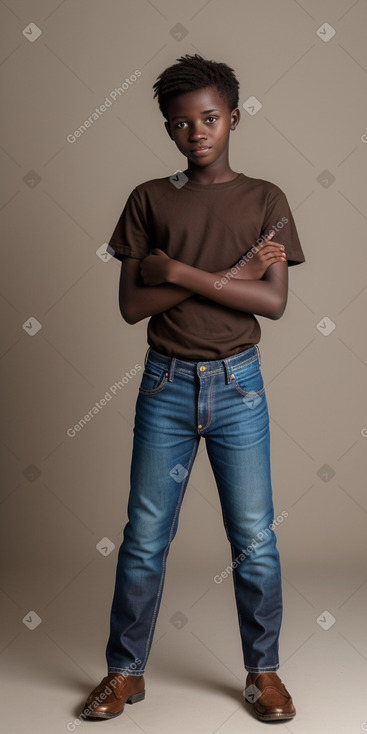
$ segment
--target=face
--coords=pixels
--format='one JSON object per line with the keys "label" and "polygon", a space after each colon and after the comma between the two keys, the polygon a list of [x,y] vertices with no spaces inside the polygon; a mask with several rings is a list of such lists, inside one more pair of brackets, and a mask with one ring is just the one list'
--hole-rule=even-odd
{"label": "face", "polygon": [[228,160],[228,148],[230,131],[236,128],[240,118],[240,112],[238,108],[232,111],[229,110],[228,104],[218,93],[215,87],[207,87],[202,89],[179,95],[171,100],[168,107],[168,121],[164,123],[168,133],[180,151],[188,160],[192,164],[201,168],[206,167],[221,159]]}

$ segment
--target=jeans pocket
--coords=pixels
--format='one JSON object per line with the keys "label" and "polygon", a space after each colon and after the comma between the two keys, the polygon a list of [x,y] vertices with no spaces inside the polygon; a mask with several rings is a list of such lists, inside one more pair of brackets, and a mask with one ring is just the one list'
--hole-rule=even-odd
{"label": "jeans pocket", "polygon": [[166,385],[168,378],[168,373],[164,369],[154,365],[147,364],[144,370],[139,388],[139,393],[146,395],[153,395],[161,391]]}
{"label": "jeans pocket", "polygon": [[264,380],[258,360],[256,359],[250,364],[234,370],[230,377],[231,382],[239,394],[249,399],[250,401],[255,400],[256,405],[256,398],[265,392]]}

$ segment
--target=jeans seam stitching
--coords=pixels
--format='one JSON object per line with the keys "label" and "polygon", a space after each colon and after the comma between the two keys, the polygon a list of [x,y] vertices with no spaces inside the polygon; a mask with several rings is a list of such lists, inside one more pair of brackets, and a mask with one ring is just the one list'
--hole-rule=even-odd
{"label": "jeans seam stitching", "polygon": [[209,387],[208,402],[208,419],[206,425],[199,430],[203,431],[207,429],[210,425],[212,420],[213,415],[212,404],[213,382],[212,380]]}
{"label": "jeans seam stitching", "polygon": [[182,485],[181,491],[178,498],[173,519],[172,520],[169,536],[169,539],[164,551],[160,581],[151,623],[146,644],[145,656],[142,664],[144,668],[150,651],[150,646],[152,639],[152,634],[158,611],[159,602],[161,598],[166,567],[166,561],[170,545],[172,541],[172,535],[173,529],[183,498],[189,480],[191,468],[198,448],[198,442],[195,442],[190,457],[188,467],[188,472]]}

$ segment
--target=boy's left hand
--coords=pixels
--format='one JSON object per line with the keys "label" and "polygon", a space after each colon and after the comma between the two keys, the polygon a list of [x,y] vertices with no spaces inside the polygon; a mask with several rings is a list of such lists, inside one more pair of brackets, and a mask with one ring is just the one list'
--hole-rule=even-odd
{"label": "boy's left hand", "polygon": [[155,248],[150,251],[152,252],[142,260],[140,268],[141,276],[146,286],[152,286],[161,284],[167,282],[168,278],[168,266],[171,260],[171,258],[159,248]]}

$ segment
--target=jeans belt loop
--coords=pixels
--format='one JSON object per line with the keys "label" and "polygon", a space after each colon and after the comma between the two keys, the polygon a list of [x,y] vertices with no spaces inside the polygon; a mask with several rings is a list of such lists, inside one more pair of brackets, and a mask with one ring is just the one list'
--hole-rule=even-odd
{"label": "jeans belt loop", "polygon": [[169,369],[169,373],[168,380],[169,382],[173,382],[174,373],[176,365],[176,361],[177,361],[176,357],[172,357]]}
{"label": "jeans belt loop", "polygon": [[146,352],[144,360],[144,367],[146,367],[147,362],[151,348],[150,346],[149,346]]}
{"label": "jeans belt loop", "polygon": [[229,384],[230,382],[230,372],[228,364],[227,359],[223,359],[222,362],[225,372],[225,376],[226,384]]}
{"label": "jeans belt loop", "polygon": [[259,364],[261,367],[261,355],[260,350],[258,344],[255,344],[256,349],[257,351]]}

